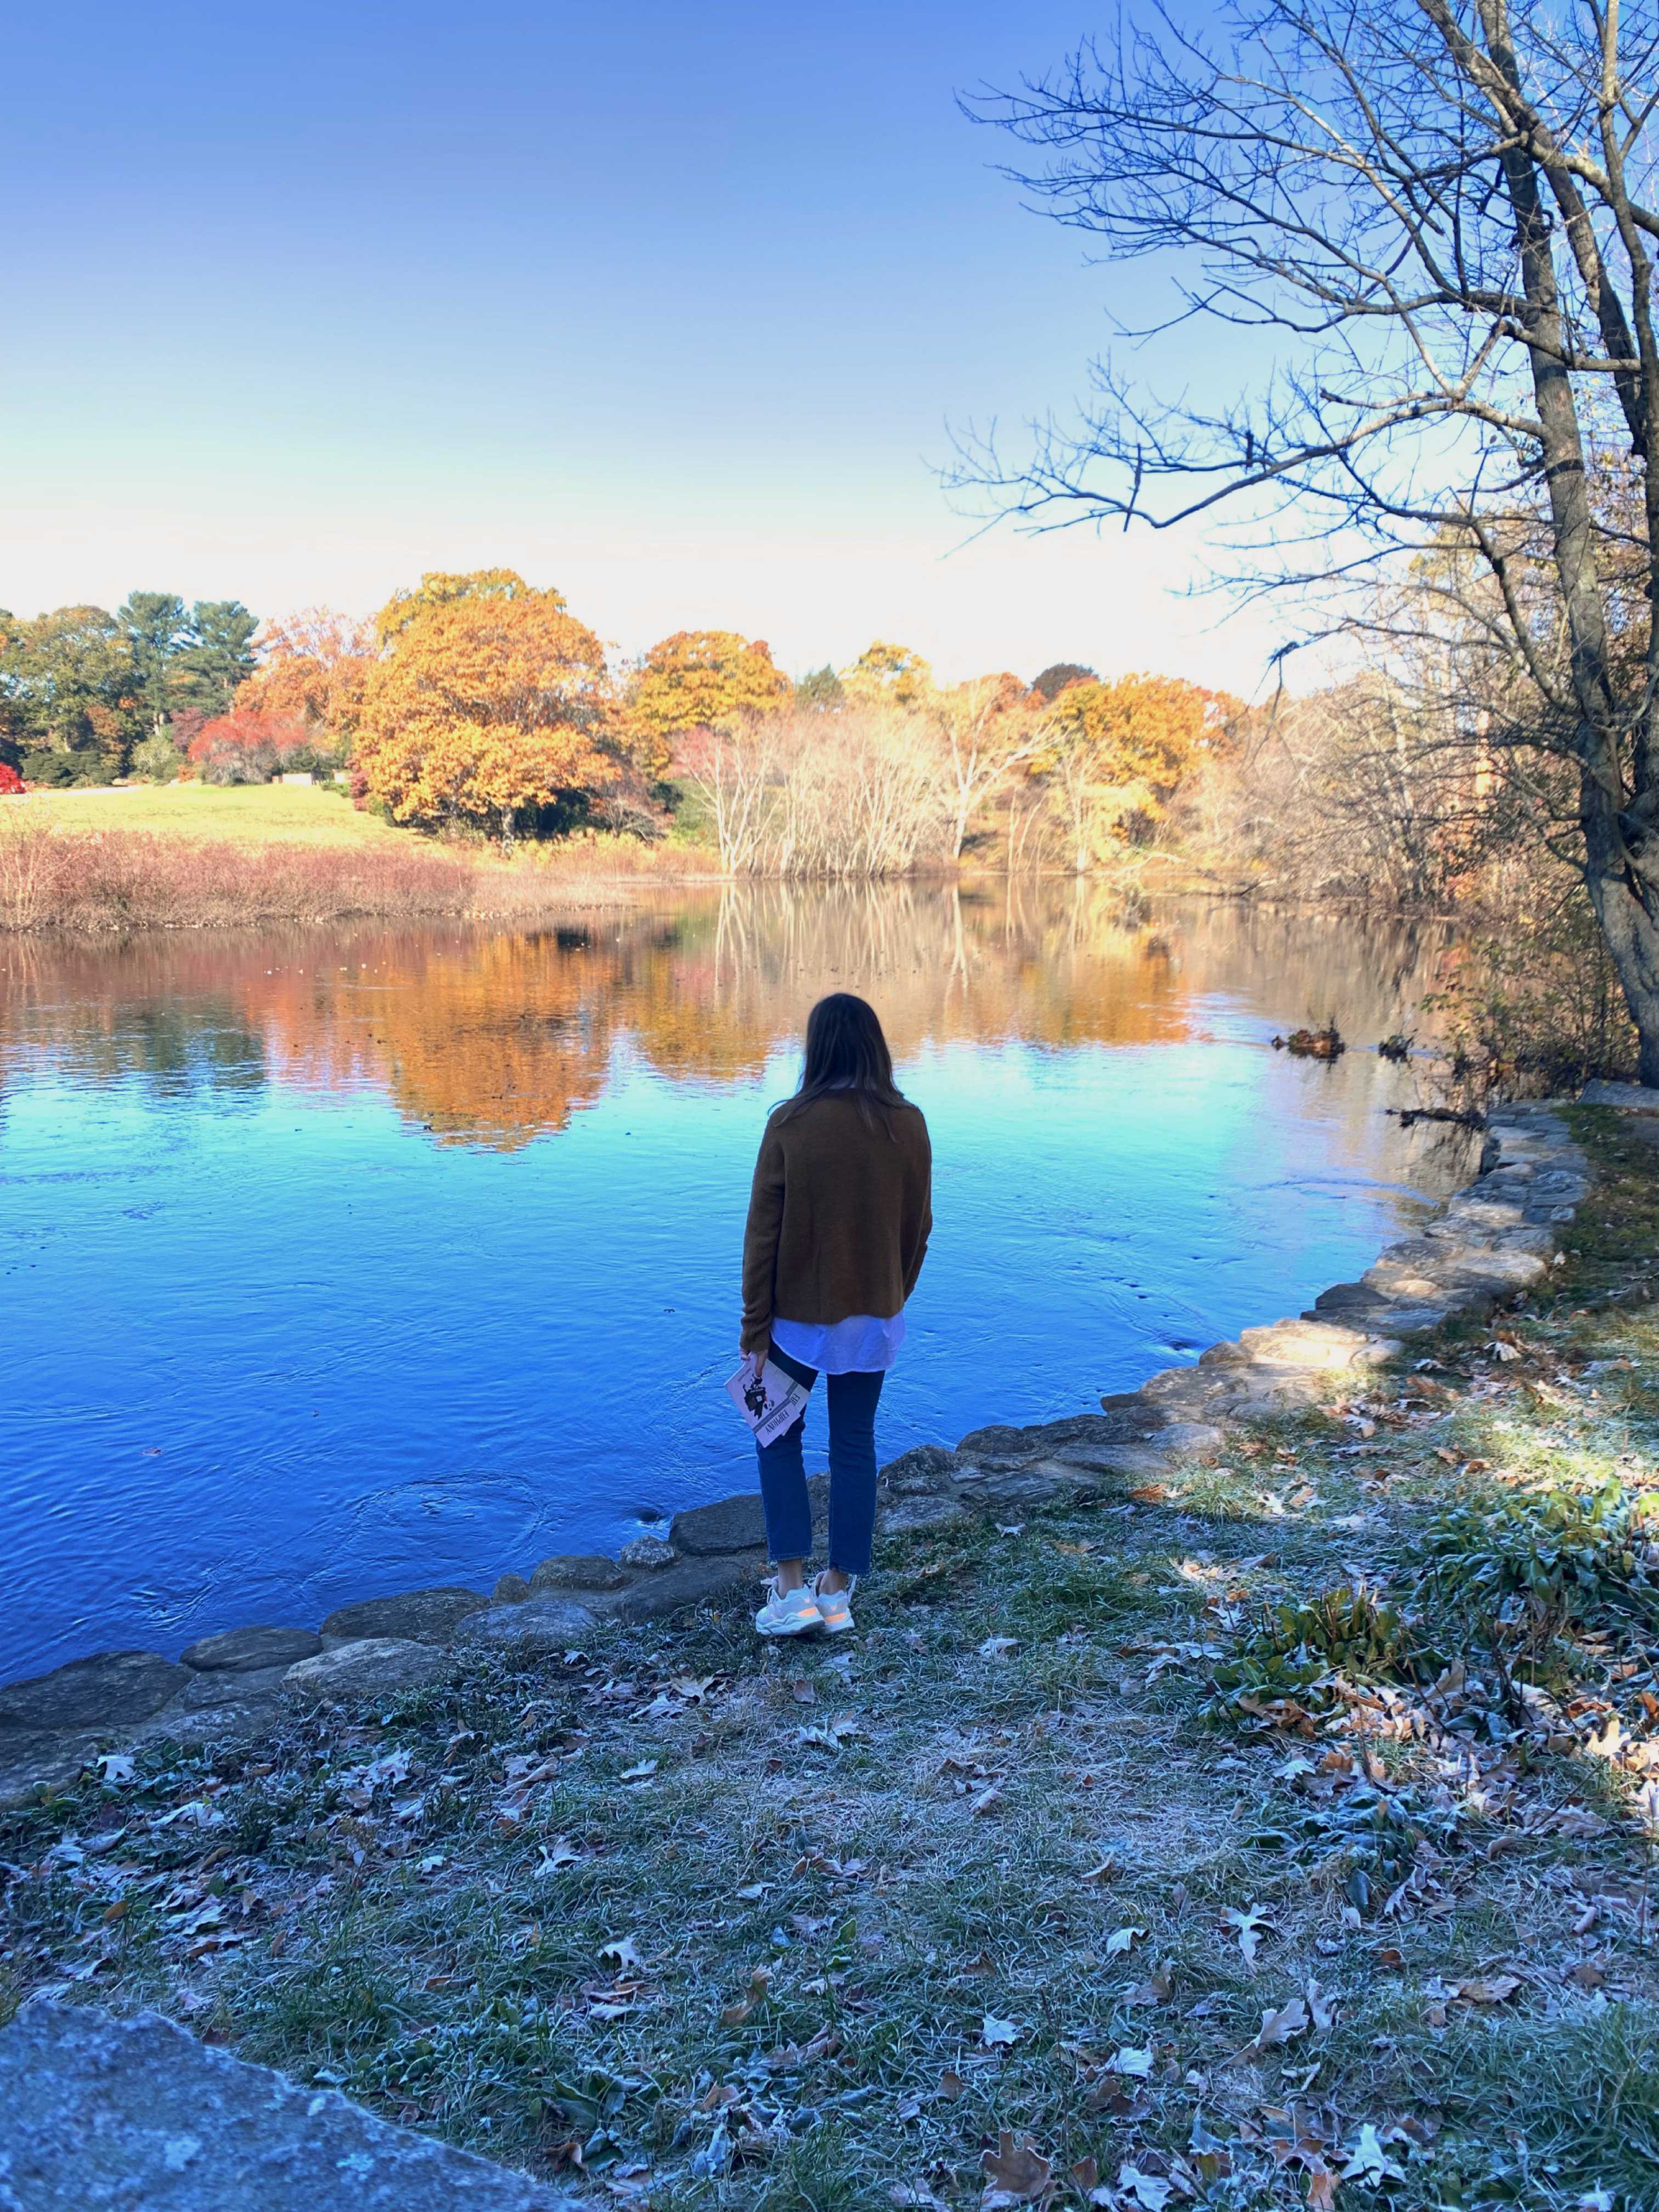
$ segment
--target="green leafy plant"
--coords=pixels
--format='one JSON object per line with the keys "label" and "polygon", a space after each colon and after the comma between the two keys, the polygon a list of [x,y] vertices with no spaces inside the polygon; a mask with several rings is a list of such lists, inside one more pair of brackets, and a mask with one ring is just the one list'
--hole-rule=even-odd
{"label": "green leafy plant", "polygon": [[1328,1711],[1335,1704],[1334,1680],[1427,1680],[1437,1672],[1440,1663],[1394,1606],[1380,1603],[1364,1587],[1341,1585],[1299,1605],[1266,1606],[1234,1653],[1212,1669],[1210,1711],[1216,1714],[1250,1713],[1273,1700],[1289,1698],[1311,1714]]}
{"label": "green leafy plant", "polygon": [[1424,1540],[1430,1563],[1425,1584],[1439,1595],[1462,1600],[1495,1621],[1528,1619],[1539,1625],[1593,1624],[1615,1617],[1651,1623],[1659,1620],[1659,1588],[1639,1503],[1615,1480],[1595,1488],[1507,1492],[1454,1507],[1432,1523]]}

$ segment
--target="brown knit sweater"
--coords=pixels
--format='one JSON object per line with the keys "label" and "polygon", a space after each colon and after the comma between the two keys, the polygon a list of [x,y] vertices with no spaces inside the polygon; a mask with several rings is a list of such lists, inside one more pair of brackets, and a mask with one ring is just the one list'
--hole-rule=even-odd
{"label": "brown knit sweater", "polygon": [[923,1115],[908,1103],[890,1109],[891,1135],[866,1125],[851,1091],[821,1097],[787,1119],[775,1112],[763,1135],[753,1182],[744,1246],[742,1348],[751,1352],[769,1336],[774,1317],[828,1325],[857,1314],[890,1318],[908,1299],[920,1273],[931,1229],[931,1148]]}

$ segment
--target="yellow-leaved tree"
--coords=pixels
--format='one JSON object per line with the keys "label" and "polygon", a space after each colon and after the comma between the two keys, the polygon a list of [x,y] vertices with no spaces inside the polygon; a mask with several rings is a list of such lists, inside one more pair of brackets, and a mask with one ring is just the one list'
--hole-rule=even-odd
{"label": "yellow-leaved tree", "polygon": [[768,644],[720,629],[676,632],[654,645],[645,656],[629,692],[625,720],[641,767],[658,774],[669,764],[673,740],[694,730],[726,730],[741,719],[774,714],[793,700],[793,685],[773,662]]}
{"label": "yellow-leaved tree", "polygon": [[931,665],[914,650],[879,640],[872,642],[852,665],[841,672],[841,683],[848,696],[857,703],[867,705],[886,704],[915,711],[928,702],[933,690]]}
{"label": "yellow-leaved tree", "polygon": [[1180,678],[1136,674],[1112,681],[1075,681],[1062,690],[1044,714],[1031,758],[1032,773],[1042,776],[1055,794],[1066,824],[1075,870],[1084,873],[1097,851],[1111,840],[1142,840],[1159,819],[1196,753],[1219,733],[1232,702]]}
{"label": "yellow-leaved tree", "polygon": [[384,647],[364,685],[353,761],[362,795],[382,805],[397,821],[431,827],[459,821],[481,826],[510,840],[520,813],[586,800],[615,787],[623,775],[618,759],[599,742],[610,705],[604,649],[595,634],[571,616],[558,592],[536,590],[511,571],[490,570],[471,578],[428,575],[418,592],[398,596],[375,621]]}
{"label": "yellow-leaved tree", "polygon": [[274,714],[298,719],[312,735],[343,742],[354,730],[363,690],[374,659],[374,637],[368,626],[327,608],[313,607],[262,625],[252,641],[259,660],[254,672],[240,684],[233,702],[234,711]]}

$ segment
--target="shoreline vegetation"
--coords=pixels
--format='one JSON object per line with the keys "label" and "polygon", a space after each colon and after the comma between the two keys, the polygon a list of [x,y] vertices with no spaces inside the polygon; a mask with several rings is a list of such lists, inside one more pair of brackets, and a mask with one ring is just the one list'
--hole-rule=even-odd
{"label": "shoreline vegetation", "polygon": [[[386,1677],[352,1684],[351,1640],[299,1664],[319,1679],[240,1735],[201,1724],[120,1730],[1,1824],[0,1997],[157,2008],[198,2034],[586,2196],[668,2211],[1042,2203],[1121,2207],[1538,2205],[1543,2212],[1642,2204],[1659,2150],[1659,1998],[1649,1916],[1659,1712],[1655,1672],[1655,1119],[1583,1109],[1505,1120],[1500,1160],[1421,1236],[1320,1307],[1401,1334],[1359,1362],[1309,1367],[1281,1323],[1176,1374],[1161,1449],[1106,1437],[1111,1413],[1031,1431],[991,1430],[888,1469],[889,1547],[856,1649],[755,1650],[744,1607],[718,1598],[678,1623],[576,1617],[595,1601],[570,1585],[471,1620],[570,1607],[560,1633],[376,1644],[374,1619],[337,1624]],[[196,1680],[228,1697],[251,1656],[222,1651]]]}

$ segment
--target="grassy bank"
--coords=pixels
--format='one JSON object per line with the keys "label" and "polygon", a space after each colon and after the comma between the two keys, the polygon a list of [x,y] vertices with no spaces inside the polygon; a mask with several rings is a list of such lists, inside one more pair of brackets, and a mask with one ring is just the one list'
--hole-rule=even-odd
{"label": "grassy bank", "polygon": [[629,883],[699,879],[712,872],[707,854],[619,836],[583,836],[543,847],[525,847],[510,860],[483,847],[447,846],[358,811],[325,787],[185,786],[32,793],[0,811],[0,929],[115,930],[215,927],[371,917],[392,920],[536,914],[571,902],[606,902]]}
{"label": "grassy bank", "polygon": [[1649,1898],[1659,1772],[1655,1577],[1643,1526],[1659,1427],[1659,1150],[1609,1115],[1578,1117],[1601,1177],[1550,1286],[1498,1319],[1421,1340],[1362,1400],[1250,1433],[1163,1486],[1020,1526],[940,1531],[892,1546],[850,1647],[757,1651],[743,1613],[626,1633],[528,1668],[481,1662],[391,1712],[309,1719],[246,1753],[185,1758],[162,1746],[3,1826],[7,2000],[44,1984],[117,2007],[155,2002],[204,2033],[426,2128],[627,2203],[792,2211],[1087,2201],[1121,2206],[1648,2207],[1659,2161],[1659,1995]]}

